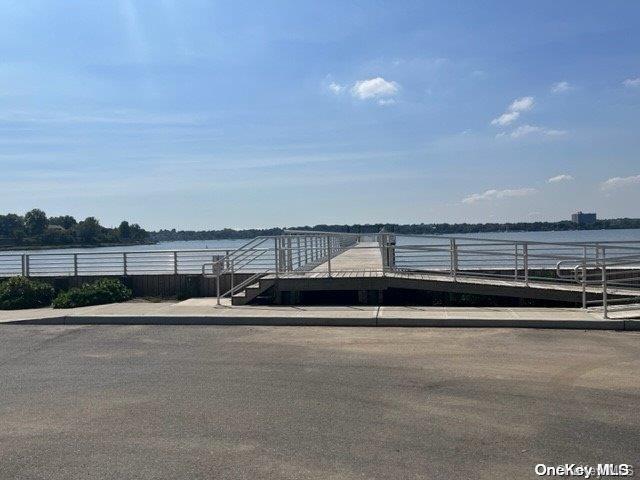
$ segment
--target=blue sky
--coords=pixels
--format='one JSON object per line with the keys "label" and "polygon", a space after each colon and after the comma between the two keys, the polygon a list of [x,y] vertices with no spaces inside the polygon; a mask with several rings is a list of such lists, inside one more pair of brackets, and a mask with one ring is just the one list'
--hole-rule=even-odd
{"label": "blue sky", "polygon": [[208,228],[367,222],[458,222],[565,219],[575,210],[596,210],[601,217],[640,216],[640,2],[577,1],[430,2],[426,1],[292,2],[173,0],[3,0],[0,12],[0,213],[42,208],[49,214],[96,215],[108,226],[126,218],[149,228]]}

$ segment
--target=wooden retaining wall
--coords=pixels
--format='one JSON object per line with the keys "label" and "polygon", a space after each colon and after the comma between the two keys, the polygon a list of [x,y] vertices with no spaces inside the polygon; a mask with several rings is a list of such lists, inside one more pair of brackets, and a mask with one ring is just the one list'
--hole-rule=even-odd
{"label": "wooden retaining wall", "polygon": [[[131,288],[135,297],[152,297],[165,298],[178,297],[182,298],[201,297],[212,297],[216,295],[216,278],[205,278],[201,275],[177,274],[179,275],[147,275],[111,276],[107,278],[117,278]],[[82,276],[74,277],[68,276],[66,277],[36,277],[40,280],[47,281],[59,289],[65,289],[93,282],[102,277],[90,276]],[[231,274],[223,274],[220,279],[220,288],[222,294],[231,287]],[[234,284],[238,284],[251,276],[251,273],[235,273],[234,278]]]}

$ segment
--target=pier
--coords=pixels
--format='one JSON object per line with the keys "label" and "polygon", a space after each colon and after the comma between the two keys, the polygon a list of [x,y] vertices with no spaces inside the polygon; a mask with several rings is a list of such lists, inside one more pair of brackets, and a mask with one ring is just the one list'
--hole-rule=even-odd
{"label": "pier", "polygon": [[391,297],[397,298],[417,292],[437,292],[559,302],[600,312],[606,319],[610,312],[638,314],[640,299],[640,242],[560,243],[498,240],[457,236],[374,234],[359,234],[307,231],[287,231],[285,235],[258,237],[234,250],[203,250],[58,253],[0,254],[0,277],[19,275],[49,279],[67,285],[76,285],[96,276],[123,277],[139,296],[210,296],[220,300],[228,298],[234,306],[258,302],[277,304],[302,304],[348,297],[355,304],[382,305]]}

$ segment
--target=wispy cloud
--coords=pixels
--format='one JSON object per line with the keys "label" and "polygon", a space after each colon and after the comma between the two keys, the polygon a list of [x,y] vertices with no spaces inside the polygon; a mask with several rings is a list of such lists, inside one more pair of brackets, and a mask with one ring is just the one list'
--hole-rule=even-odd
{"label": "wispy cloud", "polygon": [[462,199],[462,203],[471,204],[487,200],[515,197],[522,197],[532,195],[538,192],[535,188],[521,188],[519,189],[507,189],[503,190],[491,189],[481,193],[472,194]]}
{"label": "wispy cloud", "polygon": [[635,88],[640,87],[640,77],[635,77],[637,78],[629,78],[624,80],[623,83],[624,86],[630,88]]}
{"label": "wispy cloud", "polygon": [[572,181],[574,179],[572,175],[566,174],[559,174],[561,175],[554,176],[548,179],[546,183],[559,183],[568,181]]}
{"label": "wispy cloud", "polygon": [[613,190],[634,185],[640,184],[640,175],[633,175],[635,176],[621,177],[614,177],[610,178],[602,183],[601,186],[602,190]]}
{"label": "wispy cloud", "polygon": [[556,94],[561,93],[567,92],[573,88],[567,81],[559,81],[561,82],[554,83],[551,87],[551,92]]}
{"label": "wispy cloud", "polygon": [[519,118],[520,112],[515,111],[513,112],[506,112],[491,121],[491,125],[496,125],[505,126],[510,124]]}
{"label": "wispy cloud", "polygon": [[530,96],[526,96],[517,99],[512,102],[504,113],[491,121],[492,125],[506,126],[514,122],[520,117],[521,113],[530,110],[534,104],[534,98]]}
{"label": "wispy cloud", "polygon": [[399,90],[399,85],[393,81],[388,81],[381,77],[377,77],[370,79],[357,81],[351,89],[351,93],[353,96],[362,100],[386,98],[395,96]]}
{"label": "wispy cloud", "polygon": [[548,137],[558,137],[566,135],[568,132],[564,130],[551,129],[544,127],[526,124],[518,127],[511,132],[507,133],[503,132],[496,135],[496,138],[501,138],[508,137],[512,139],[517,139],[536,134]]}
{"label": "wispy cloud", "polygon": [[337,95],[341,94],[345,89],[346,87],[335,82],[331,82],[328,86],[329,90],[333,93]]}
{"label": "wispy cloud", "polygon": [[513,101],[509,108],[510,111],[517,111],[521,112],[530,110],[534,104],[534,98],[530,96],[525,96],[527,97],[522,97]]}

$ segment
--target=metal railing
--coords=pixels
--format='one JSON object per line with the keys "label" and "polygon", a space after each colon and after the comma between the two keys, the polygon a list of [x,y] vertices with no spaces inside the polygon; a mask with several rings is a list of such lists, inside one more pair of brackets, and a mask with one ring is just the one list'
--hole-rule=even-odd
{"label": "metal railing", "polygon": [[87,252],[40,252],[16,254],[8,252],[4,253],[0,252],[0,277],[22,276],[31,277],[78,276],[164,274],[199,274],[203,263],[223,258],[230,253],[232,249],[202,249],[198,250],[166,250]]}
{"label": "metal railing", "polygon": [[[331,275],[331,259],[356,243],[357,239],[353,236],[333,233],[299,232],[289,232],[285,235],[275,236],[261,236],[218,259],[202,264],[201,270],[203,277],[216,278],[216,288],[217,304],[223,298],[233,295],[240,290],[260,279],[264,275],[272,273],[278,276],[285,273],[310,271],[314,268],[326,263],[329,275]],[[239,284],[235,284],[235,273],[250,267],[256,273]],[[220,277],[225,274],[230,274],[231,287],[225,292],[220,292]]]}
{"label": "metal railing", "polygon": [[[640,242],[548,242],[492,239],[461,236],[417,235],[398,235],[390,233],[362,234],[289,230],[285,235],[257,237],[237,249],[161,250],[110,252],[0,253],[0,277],[20,275],[42,277],[66,276],[171,274],[199,274],[217,279],[218,298],[230,296],[254,283],[266,274],[296,276],[350,274],[420,276],[445,276],[454,281],[500,280],[526,286],[534,286],[542,284],[565,285],[582,292],[582,306],[601,310],[606,318],[611,312],[640,309]],[[354,254],[369,252],[373,262],[346,268],[333,259],[348,249]],[[223,273],[231,275],[231,288],[220,293],[220,277]],[[234,275],[239,272],[252,274],[239,283],[235,283]]]}

